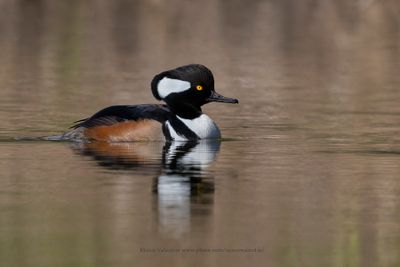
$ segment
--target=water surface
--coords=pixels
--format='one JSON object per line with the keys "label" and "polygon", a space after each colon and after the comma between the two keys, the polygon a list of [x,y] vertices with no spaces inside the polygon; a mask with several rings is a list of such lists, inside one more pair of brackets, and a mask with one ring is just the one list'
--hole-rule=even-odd
{"label": "water surface", "polygon": [[[400,266],[400,126],[400,88],[399,5],[394,1],[323,1],[227,1],[175,2],[171,4],[161,1],[81,1],[7,0],[0,3],[0,207],[0,266],[363,266]],[[225,139],[221,142],[180,143],[147,142],[110,144],[104,143],[87,144],[20,140],[15,138],[59,134],[68,128],[72,122],[90,115],[104,107],[117,104],[155,103],[149,87],[153,75],[166,69],[189,63],[202,63],[214,71],[217,92],[241,100],[239,105],[208,104],[204,109],[218,124]]]}

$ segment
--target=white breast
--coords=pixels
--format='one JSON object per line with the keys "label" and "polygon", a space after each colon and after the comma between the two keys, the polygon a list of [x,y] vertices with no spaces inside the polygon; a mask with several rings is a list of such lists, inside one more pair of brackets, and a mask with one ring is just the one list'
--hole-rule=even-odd
{"label": "white breast", "polygon": [[[178,116],[176,117],[180,120],[192,131],[201,139],[218,139],[221,137],[220,130],[214,122],[209,116],[203,114],[198,117],[194,119],[185,119]],[[183,136],[178,135],[168,121],[166,124],[170,132],[171,137],[175,140],[182,141],[188,140]]]}

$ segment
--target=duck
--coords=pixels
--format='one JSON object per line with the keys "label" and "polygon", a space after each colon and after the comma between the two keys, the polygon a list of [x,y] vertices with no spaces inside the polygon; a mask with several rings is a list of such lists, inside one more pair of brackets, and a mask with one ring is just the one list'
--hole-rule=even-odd
{"label": "duck", "polygon": [[154,98],[165,103],[157,104],[115,105],[103,109],[89,117],[75,122],[69,130],[61,136],[63,140],[99,141],[112,142],[151,141],[155,140],[176,141],[192,141],[206,139],[221,139],[221,133],[219,127],[209,116],[202,112],[202,106],[211,102],[239,104],[238,99],[223,96],[215,91],[213,73],[206,66],[199,64],[190,64],[164,71],[155,75],[151,82],[151,90]]}

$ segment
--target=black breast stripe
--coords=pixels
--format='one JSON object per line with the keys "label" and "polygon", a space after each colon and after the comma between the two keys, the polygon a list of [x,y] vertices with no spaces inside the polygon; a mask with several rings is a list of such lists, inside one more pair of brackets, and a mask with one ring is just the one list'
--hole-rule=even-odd
{"label": "black breast stripe", "polygon": [[172,140],[172,138],[169,130],[167,125],[165,124],[167,123],[163,123],[162,128],[163,133],[167,141],[168,140]]}
{"label": "black breast stripe", "polygon": [[[177,134],[184,137],[189,140],[199,140],[200,138],[189,128],[180,120],[175,116],[171,116],[168,120],[168,121]],[[169,136],[171,139],[171,136],[169,132],[168,130]]]}

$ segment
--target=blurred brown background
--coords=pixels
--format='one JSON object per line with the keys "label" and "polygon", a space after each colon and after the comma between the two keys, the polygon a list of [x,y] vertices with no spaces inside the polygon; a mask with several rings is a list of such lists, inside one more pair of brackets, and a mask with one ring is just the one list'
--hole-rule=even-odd
{"label": "blurred brown background", "polygon": [[[400,2],[396,0],[321,1],[315,0],[255,0],[249,1],[207,0],[201,1],[129,0],[0,0],[0,266],[218,266],[400,266],[400,136]],[[64,132],[75,120],[87,117],[105,106],[156,102],[150,92],[149,83],[156,73],[188,63],[203,63],[214,72],[217,90],[224,95],[239,98],[240,105],[207,105],[204,109],[220,126],[224,139],[219,149],[203,147],[199,156],[209,158],[212,164],[187,166],[191,171],[170,170],[161,164],[163,143],[81,145],[58,142],[17,141],[17,137],[34,137]],[[259,253],[142,253],[139,248],[261,249]]]}

